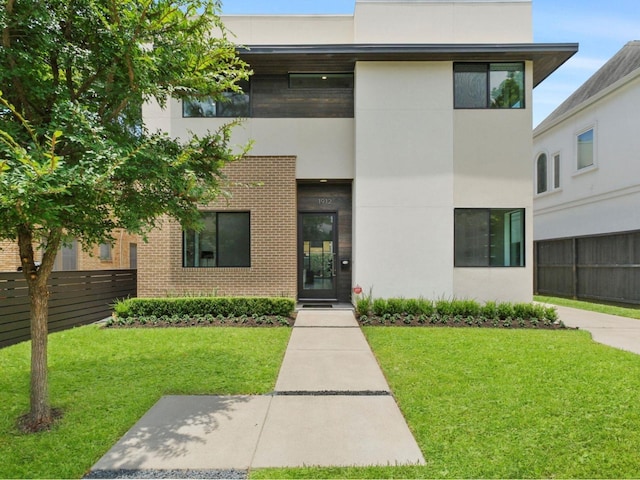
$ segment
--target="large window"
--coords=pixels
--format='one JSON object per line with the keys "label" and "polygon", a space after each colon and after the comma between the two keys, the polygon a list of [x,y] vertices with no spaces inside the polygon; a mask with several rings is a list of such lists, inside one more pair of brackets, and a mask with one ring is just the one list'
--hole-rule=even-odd
{"label": "large window", "polygon": [[577,169],[580,170],[594,165],[594,132],[593,127],[577,135]]}
{"label": "large window", "polygon": [[216,100],[210,97],[206,97],[185,99],[182,103],[183,109],[183,117],[187,118],[191,117],[196,118],[225,117],[250,117],[250,105],[249,84],[243,82],[241,85],[243,92],[226,92],[222,93],[221,98]]}
{"label": "large window", "polygon": [[524,267],[524,209],[478,209],[460,208],[455,210],[454,217],[454,266],[459,267]]}
{"label": "large window", "polygon": [[250,267],[250,212],[203,212],[204,229],[199,232],[191,231],[185,231],[183,235],[183,267]]}
{"label": "large window", "polygon": [[515,109],[524,108],[525,104],[524,73],[524,63],[454,63],[454,108],[459,109]]}
{"label": "large window", "polygon": [[536,166],[536,193],[540,194],[547,191],[548,164],[547,155],[543,153],[537,157]]}

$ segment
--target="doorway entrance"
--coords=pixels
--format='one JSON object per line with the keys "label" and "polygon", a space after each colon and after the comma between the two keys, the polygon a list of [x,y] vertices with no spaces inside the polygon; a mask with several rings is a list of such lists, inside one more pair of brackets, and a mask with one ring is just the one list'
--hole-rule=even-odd
{"label": "doorway entrance", "polygon": [[336,281],[337,273],[337,213],[300,213],[299,219],[302,254],[301,262],[302,272],[302,286],[298,297],[312,299],[337,299]]}
{"label": "doorway entrance", "polygon": [[298,299],[302,301],[307,300],[341,302],[351,302],[351,254],[352,246],[351,233],[352,229],[351,196],[351,182],[321,183],[306,182],[298,184]]}

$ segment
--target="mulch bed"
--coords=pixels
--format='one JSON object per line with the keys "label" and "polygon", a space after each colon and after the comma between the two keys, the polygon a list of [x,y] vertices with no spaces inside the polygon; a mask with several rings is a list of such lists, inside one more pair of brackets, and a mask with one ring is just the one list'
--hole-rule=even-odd
{"label": "mulch bed", "polygon": [[175,319],[153,318],[145,317],[141,318],[113,319],[108,320],[104,323],[103,328],[175,328],[198,327],[247,327],[251,328],[258,327],[292,327],[296,317],[268,316],[255,317],[248,316],[242,317],[185,318]]}

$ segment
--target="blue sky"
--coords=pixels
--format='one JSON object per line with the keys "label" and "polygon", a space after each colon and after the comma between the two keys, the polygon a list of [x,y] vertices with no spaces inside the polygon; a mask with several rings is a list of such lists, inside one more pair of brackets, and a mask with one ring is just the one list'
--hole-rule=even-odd
{"label": "blue sky", "polygon": [[[610,58],[630,40],[640,40],[640,0],[533,0],[533,14],[534,42],[551,43],[579,42],[580,51],[569,61],[534,90],[533,118],[535,126],[542,120]],[[223,14],[252,13],[273,14],[277,13],[296,14],[318,13],[323,14],[352,14],[356,0],[223,0]]]}

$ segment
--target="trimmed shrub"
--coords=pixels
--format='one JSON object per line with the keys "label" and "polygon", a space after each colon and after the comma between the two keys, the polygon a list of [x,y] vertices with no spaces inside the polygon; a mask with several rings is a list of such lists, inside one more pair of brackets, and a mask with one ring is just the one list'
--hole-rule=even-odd
{"label": "trimmed shrub", "polygon": [[261,316],[270,315],[277,315],[287,317],[292,315],[295,309],[295,301],[289,298],[273,297],[184,297],[180,298],[131,298],[117,302],[114,306],[114,315],[121,318],[149,316],[161,317],[162,316],[179,317],[201,315],[208,315],[228,317],[239,317],[245,315]]}

